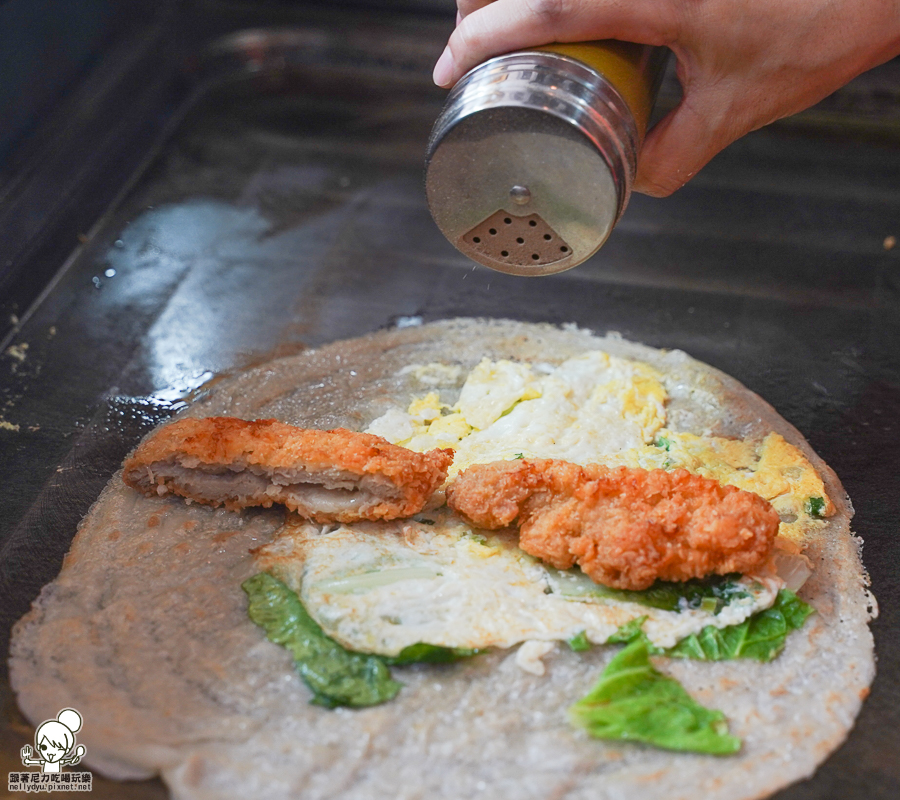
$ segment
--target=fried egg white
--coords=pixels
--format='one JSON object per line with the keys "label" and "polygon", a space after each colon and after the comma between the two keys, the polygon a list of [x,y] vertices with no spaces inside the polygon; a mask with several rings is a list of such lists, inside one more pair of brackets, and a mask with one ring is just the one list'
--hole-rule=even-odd
{"label": "fried egg white", "polygon": [[353,651],[395,655],[408,646],[422,642],[454,648],[507,648],[525,641],[566,641],[583,634],[591,644],[604,643],[624,624],[643,616],[642,629],[656,646],[669,647],[706,626],[723,627],[740,623],[756,611],[770,607],[783,583],[775,576],[740,579],[741,593],[720,610],[685,607],[673,612],[610,597],[578,570],[560,572],[519,550],[515,533],[491,533],[470,528],[447,509],[439,509],[427,519],[324,527],[295,518],[283,527],[274,541],[257,554],[257,566],[283,581],[298,594],[309,613],[329,636]]}

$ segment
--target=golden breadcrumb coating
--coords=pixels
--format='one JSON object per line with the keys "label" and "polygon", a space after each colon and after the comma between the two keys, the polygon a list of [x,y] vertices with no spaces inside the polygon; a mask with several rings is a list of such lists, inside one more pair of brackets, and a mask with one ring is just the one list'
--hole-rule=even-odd
{"label": "golden breadcrumb coating", "polygon": [[779,525],[779,516],[767,501],[759,496],[680,469],[671,471],[589,465],[583,467],[566,461],[535,459],[497,462],[469,467],[447,488],[448,505],[478,527],[495,529],[518,524],[521,549],[561,570],[577,565],[596,582],[615,588],[637,590],[648,588],[655,580],[682,581],[711,574],[748,573],[767,562]]}
{"label": "golden breadcrumb coating", "polygon": [[273,420],[248,421],[229,417],[186,418],[162,427],[139,446],[123,467],[123,481],[148,495],[173,493],[198,502],[236,510],[248,506],[269,506],[278,502],[316,522],[351,522],[359,520],[392,519],[417,513],[445,479],[453,457],[452,450],[434,450],[422,454],[392,444],[378,436],[338,429],[328,431],[303,429]]}

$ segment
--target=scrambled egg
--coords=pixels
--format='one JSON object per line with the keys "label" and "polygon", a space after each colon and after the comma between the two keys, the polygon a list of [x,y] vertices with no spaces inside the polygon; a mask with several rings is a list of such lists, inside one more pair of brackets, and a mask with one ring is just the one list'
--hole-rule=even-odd
{"label": "scrambled egg", "polygon": [[[780,514],[779,545],[786,550],[798,553],[806,539],[816,533],[835,510],[822,481],[803,453],[775,432],[756,442],[693,435],[667,430],[665,405],[668,398],[661,375],[649,365],[592,351],[566,361],[556,367],[485,359],[468,374],[457,401],[452,407],[442,403],[436,391],[412,399],[407,409],[393,409],[373,422],[367,430],[416,451],[451,447],[455,453],[450,479],[472,464],[519,458],[558,458],[582,464],[593,463],[667,469],[681,468],[753,492],[768,500]],[[435,364],[406,368],[431,386],[436,376],[450,376],[445,365]]]}
{"label": "scrambled egg", "polygon": [[266,552],[265,568],[299,594],[303,604],[327,635],[354,651],[396,655],[405,647],[421,642],[450,647],[472,648],[509,647],[526,641],[569,641],[581,635],[596,645],[605,642],[620,626],[644,616],[642,628],[654,645],[668,647],[709,625],[721,628],[736,624],[772,604],[783,583],[774,576],[740,579],[740,592],[720,609],[700,607],[663,610],[622,599],[577,571],[558,572],[518,549],[515,534],[475,532],[445,508],[431,513],[427,520],[322,528],[300,520],[286,525]]}
{"label": "scrambled egg", "polygon": [[455,406],[443,405],[436,391],[413,399],[405,413],[395,408],[373,422],[366,431],[383,436],[390,441],[420,452],[439,447],[456,450],[450,478],[472,464],[523,457],[559,458],[579,463],[597,462],[622,451],[650,444],[665,422],[665,402],[667,396],[659,374],[648,365],[617,358],[600,351],[592,351],[570,359],[555,368],[543,365],[539,370],[529,364],[484,359],[468,375]]}

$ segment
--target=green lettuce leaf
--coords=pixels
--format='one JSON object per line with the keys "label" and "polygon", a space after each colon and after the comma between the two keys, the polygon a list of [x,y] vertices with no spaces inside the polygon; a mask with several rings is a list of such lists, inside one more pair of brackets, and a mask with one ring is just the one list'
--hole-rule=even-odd
{"label": "green lettuce leaf", "polygon": [[381,703],[394,698],[402,685],[392,679],[388,666],[400,666],[415,663],[447,663],[479,654],[479,649],[451,648],[424,643],[411,644],[394,657],[360,653],[348,650],[326,635],[305,609],[297,594],[282,582],[267,573],[259,573],[243,583],[242,587],[249,597],[248,613],[252,621],[262,627],[270,641],[284,646],[293,654],[299,674],[314,693],[313,703],[330,707],[339,705],[366,706]]}
{"label": "green lettuce leaf", "polygon": [[741,576],[737,573],[720,576],[716,575],[680,582],[658,580],[649,588],[642,590],[632,590],[616,589],[594,582],[578,568],[560,571],[547,567],[554,591],[565,597],[578,600],[587,597],[606,598],[625,601],[663,610],[679,612],[685,609],[703,609],[715,614],[735,599],[749,596],[746,587],[738,582]]}
{"label": "green lettuce leaf", "polygon": [[[747,596],[747,590],[737,582],[739,574],[720,576],[714,575],[701,579],[693,579],[682,582],[657,581],[650,587],[644,591],[611,590],[621,592],[624,599],[651,607],[671,611],[678,611],[685,607],[692,609],[703,607],[712,613],[717,613],[733,599]],[[712,608],[706,607],[704,600],[714,601]]]}
{"label": "green lettuce leaf", "polygon": [[784,647],[788,633],[801,627],[814,609],[787,589],[781,589],[778,594],[775,602],[771,608],[756,613],[742,623],[720,629],[713,626],[706,626],[697,634],[693,634],[678,642],[674,647],[664,651],[666,656],[714,661],[748,657],[765,663],[774,659]]}
{"label": "green lettuce leaf", "polygon": [[568,640],[567,643],[572,651],[579,652],[587,651],[591,648],[591,644],[586,635],[586,631],[580,631],[580,632]]}
{"label": "green lettuce leaf", "polygon": [[648,617],[642,616],[629,621],[621,626],[606,640],[607,644],[629,643],[640,637],[645,637],[642,630],[642,626]]}
{"label": "green lettuce leaf", "polygon": [[356,653],[347,650],[327,636],[306,611],[296,593],[279,580],[265,573],[260,573],[244,581],[242,587],[249,597],[248,613],[252,621],[262,627],[271,641],[287,648],[294,657],[297,669],[303,680],[314,693],[314,703],[331,707],[342,705],[357,707],[379,704],[393,698],[402,686],[392,679],[388,667],[379,656]]}
{"label": "green lettuce leaf", "polygon": [[425,643],[418,643],[408,646],[395,656],[381,656],[382,660],[387,664],[394,666],[399,666],[414,663],[447,663],[478,654],[482,650],[466,648],[451,648]]}
{"label": "green lettuce leaf", "polygon": [[728,734],[728,726],[723,713],[698,704],[677,681],[658,672],[649,662],[649,645],[645,639],[639,638],[627,646],[610,661],[593,690],[569,709],[570,721],[593,736],[605,739],[637,741],[667,749],[722,755],[735,754],[741,748],[741,739]]}

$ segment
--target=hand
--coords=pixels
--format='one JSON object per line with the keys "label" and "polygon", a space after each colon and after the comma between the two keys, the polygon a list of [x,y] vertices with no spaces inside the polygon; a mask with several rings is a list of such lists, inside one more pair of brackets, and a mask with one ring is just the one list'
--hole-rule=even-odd
{"label": "hand", "polygon": [[494,55],[553,42],[570,42],[609,38],[670,47],[677,58],[677,72],[685,94],[679,106],[656,125],[647,136],[640,157],[635,190],[664,197],[684,185],[719,151],[746,133],[812,105],[859,74],[900,53],[900,0],[633,0],[458,0],[458,24],[434,70],[435,83],[450,87],[469,69]]}
{"label": "hand", "polygon": [[77,765],[87,750],[83,745],[78,745],[73,754],[67,759],[65,759],[63,763],[66,763],[72,765]]}
{"label": "hand", "polygon": [[32,758],[33,754],[32,749],[30,745],[24,745],[21,750],[21,758],[23,762]]}

